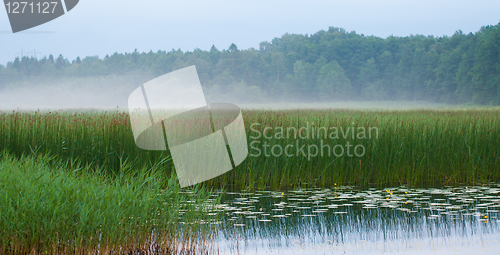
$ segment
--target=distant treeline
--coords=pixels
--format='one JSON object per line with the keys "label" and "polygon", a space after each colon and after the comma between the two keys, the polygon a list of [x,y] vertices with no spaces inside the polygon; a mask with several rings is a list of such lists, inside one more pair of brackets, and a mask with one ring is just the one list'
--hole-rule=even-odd
{"label": "distant treeline", "polygon": [[203,87],[209,95],[225,96],[234,100],[239,99],[247,102],[291,100],[308,102],[313,101],[352,100],[422,100],[449,103],[468,103],[490,105],[500,105],[500,23],[494,26],[484,26],[478,32],[466,34],[459,30],[452,36],[439,37],[418,35],[403,37],[391,36],[385,39],[346,31],[340,28],[332,27],[326,31],[322,30],[312,35],[286,34],[269,42],[261,42],[258,49],[241,50],[233,43],[228,49],[220,50],[213,46],[209,51],[197,50],[188,53],[178,50],[143,53],[135,52],[122,54],[116,53],[101,59],[96,56],[76,59],[70,62],[61,55],[56,58],[51,55],[42,59],[23,57],[0,67],[0,90],[20,86],[33,86],[45,80],[83,79],[89,81],[100,79],[99,84],[103,84],[102,76],[119,77],[132,74],[142,75],[143,79],[124,80],[138,83],[183,67],[196,65]]}

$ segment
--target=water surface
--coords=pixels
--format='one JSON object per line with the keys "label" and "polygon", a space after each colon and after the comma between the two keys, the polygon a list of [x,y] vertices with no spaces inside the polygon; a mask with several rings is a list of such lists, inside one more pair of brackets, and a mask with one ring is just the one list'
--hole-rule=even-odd
{"label": "water surface", "polygon": [[424,253],[437,254],[470,254],[474,252],[481,254],[500,254],[500,227],[499,211],[500,205],[500,185],[492,184],[488,186],[466,187],[448,187],[437,189],[408,189],[404,187],[390,187],[383,189],[371,189],[363,190],[352,187],[333,187],[329,189],[301,189],[286,191],[227,192],[222,194],[222,201],[211,213],[217,212],[218,234],[214,243],[216,250],[221,254],[420,254]]}

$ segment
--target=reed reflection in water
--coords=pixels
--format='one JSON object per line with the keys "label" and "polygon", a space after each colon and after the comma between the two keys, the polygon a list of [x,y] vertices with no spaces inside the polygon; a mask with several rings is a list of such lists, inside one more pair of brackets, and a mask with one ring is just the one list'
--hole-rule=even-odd
{"label": "reed reflection in water", "polygon": [[474,251],[483,254],[499,254],[500,246],[496,247],[500,237],[499,219],[500,197],[500,185],[492,184],[488,186],[474,187],[446,187],[439,189],[409,189],[402,187],[363,190],[350,187],[334,187],[330,189],[303,189],[280,192],[266,191],[259,191],[252,193],[229,192],[222,194],[221,204],[215,209],[221,217],[217,236],[214,243],[221,254],[315,254],[349,253],[360,254],[378,254],[382,253],[401,254],[420,254],[426,252],[438,254],[469,254]]}

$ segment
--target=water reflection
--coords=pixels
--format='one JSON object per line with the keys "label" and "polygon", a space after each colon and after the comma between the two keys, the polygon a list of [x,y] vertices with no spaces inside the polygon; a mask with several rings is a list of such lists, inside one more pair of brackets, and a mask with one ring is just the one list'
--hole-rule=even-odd
{"label": "water reflection", "polygon": [[497,183],[486,187],[447,187],[440,189],[407,189],[403,187],[361,190],[350,187],[335,187],[331,189],[302,189],[283,192],[259,191],[252,193],[240,193],[228,192],[222,195],[221,204],[214,210],[219,212],[218,236],[215,243],[220,254],[261,254],[265,253],[280,254],[321,254],[344,253],[369,254],[389,253],[419,254],[426,252],[441,254],[469,254],[474,251],[483,254],[499,254],[500,247],[495,247],[500,239],[499,223],[500,187]]}

